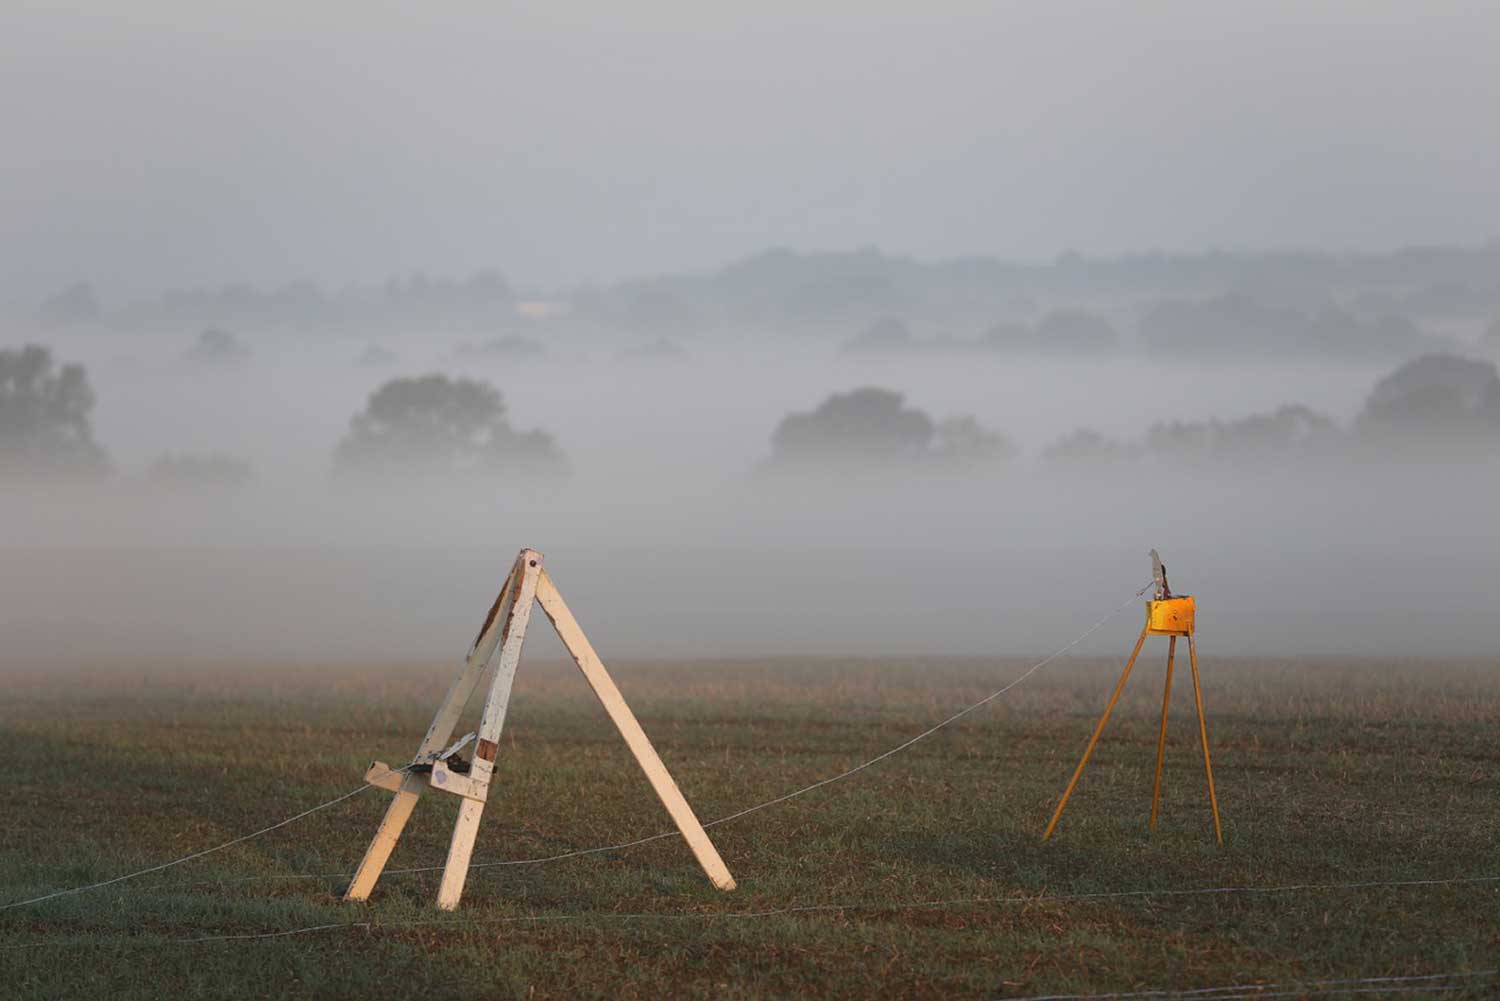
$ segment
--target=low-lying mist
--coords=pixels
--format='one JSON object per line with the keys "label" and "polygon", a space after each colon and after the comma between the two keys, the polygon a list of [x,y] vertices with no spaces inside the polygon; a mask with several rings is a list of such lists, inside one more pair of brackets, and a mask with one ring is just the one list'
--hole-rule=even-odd
{"label": "low-lying mist", "polygon": [[[1199,365],[1009,359],[989,363],[852,361],[804,349],[710,350],[665,362],[583,357],[524,363],[461,363],[416,344],[389,371],[368,369],[330,345],[260,346],[249,365],[204,372],[176,359],[98,360],[99,345],[63,343],[68,358],[86,358],[99,400],[93,424],[114,468],[105,478],[8,482],[3,501],[5,661],[39,660],[443,658],[460,654],[518,547],[539,547],[602,650],[621,657],[794,653],[1032,653],[1058,646],[1146,581],[1148,548],[1162,549],[1180,589],[1200,595],[1204,648],[1244,654],[1475,655],[1491,651],[1494,572],[1500,557],[1492,504],[1500,477],[1493,451],[1444,456],[1398,446],[1238,454],[1161,454],[1144,445],[1152,425],[1237,419],[1301,400],[1349,427],[1381,371],[1368,366]],[[567,459],[567,470],[339,477],[333,454],[371,390],[396,373],[430,371],[490,381],[501,389],[512,426],[544,429]],[[1003,456],[973,469],[917,461],[774,463],[773,435],[788,413],[811,413],[832,391],[887,385],[935,420],[966,414],[1007,441]],[[1097,428],[1123,451],[1075,463],[1047,458],[1047,446],[1077,427]],[[249,474],[161,472],[160,455],[233,455]],[[1084,649],[1109,650],[1135,628],[1133,611]]]}

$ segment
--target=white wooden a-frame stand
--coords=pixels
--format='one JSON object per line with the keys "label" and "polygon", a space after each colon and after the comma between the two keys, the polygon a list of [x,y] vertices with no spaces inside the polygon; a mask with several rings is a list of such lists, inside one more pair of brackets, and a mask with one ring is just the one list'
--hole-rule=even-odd
{"label": "white wooden a-frame stand", "polygon": [[[365,780],[396,793],[344,896],[347,901],[367,900],[423,790],[430,786],[462,797],[436,904],[443,910],[456,909],[466,880],[475,839],[494,769],[500,735],[534,600],[539,603],[625,741],[710,880],[721,890],[734,890],[735,881],[546,572],[539,552],[522,549],[502,590],[488,614],[458,676],[449,689],[409,767],[394,770],[382,762],[372,763]],[[497,647],[501,650],[478,732],[448,744],[462,711]],[[467,774],[463,774],[457,752],[478,737]]]}

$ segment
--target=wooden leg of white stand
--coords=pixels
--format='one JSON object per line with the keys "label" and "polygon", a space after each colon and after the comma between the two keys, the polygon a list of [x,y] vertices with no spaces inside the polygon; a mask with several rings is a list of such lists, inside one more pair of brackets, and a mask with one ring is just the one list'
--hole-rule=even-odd
{"label": "wooden leg of white stand", "polygon": [[[416,759],[440,751],[449,740],[467,702],[499,642],[503,621],[500,613],[508,607],[517,568],[513,568],[472,646],[463,667],[446,694],[417,752]],[[426,785],[425,776],[406,774],[357,870],[344,897],[347,901],[362,901],[368,899]]]}
{"label": "wooden leg of white stand", "polygon": [[447,911],[454,911],[458,906],[466,880],[484,804],[475,800],[463,799],[450,842],[450,847],[437,900],[438,908]]}
{"label": "wooden leg of white stand", "polygon": [[[491,778],[507,707],[541,573],[541,554],[531,550],[523,550],[518,560],[515,593],[508,607],[503,607],[499,658],[484,709],[469,778],[485,787]],[[452,910],[457,908],[465,883],[483,806],[482,802],[465,798],[455,826],[437,900],[439,909]]]}
{"label": "wooden leg of white stand", "polygon": [[661,760],[548,575],[544,569],[537,590],[537,599],[615,725],[709,878],[721,890],[733,890],[736,884],[713,844]]}
{"label": "wooden leg of white stand", "polygon": [[391,802],[343,898],[347,901],[363,901],[368,899],[394,848],[425,786],[425,777],[407,774],[403,779],[401,787]]}

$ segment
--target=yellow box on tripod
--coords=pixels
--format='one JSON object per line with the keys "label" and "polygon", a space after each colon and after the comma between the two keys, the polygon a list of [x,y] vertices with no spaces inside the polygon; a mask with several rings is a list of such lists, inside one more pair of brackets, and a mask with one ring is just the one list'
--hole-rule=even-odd
{"label": "yellow box on tripod", "polygon": [[1190,635],[1194,630],[1195,602],[1192,596],[1183,595],[1146,602],[1146,627],[1149,634],[1176,636]]}

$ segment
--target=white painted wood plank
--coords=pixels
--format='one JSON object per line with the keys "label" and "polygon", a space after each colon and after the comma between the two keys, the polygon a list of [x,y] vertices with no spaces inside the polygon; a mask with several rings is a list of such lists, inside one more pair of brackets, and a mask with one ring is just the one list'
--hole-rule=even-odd
{"label": "white painted wood plank", "polygon": [[[542,554],[528,548],[519,555],[513,577],[516,582],[514,599],[501,609],[500,653],[483,712],[469,777],[470,793],[477,786],[486,791],[492,774],[500,736],[541,572]],[[484,801],[476,797],[464,799],[451,842],[438,897],[438,907],[450,911],[457,907],[465,882]]]}
{"label": "white painted wood plank", "polygon": [[400,788],[392,800],[344,896],[345,901],[362,901],[367,899],[386,864],[425,786],[425,777],[405,772]]}
{"label": "white painted wood plank", "polygon": [[[472,645],[461,670],[449,688],[413,760],[436,753],[449,740],[466,704],[499,642],[504,620],[500,613],[508,605],[520,560],[514,565]],[[406,773],[344,896],[347,901],[362,901],[368,899],[427,783],[425,777]]]}
{"label": "white painted wood plank", "polygon": [[487,781],[495,759],[496,747],[508,709],[508,704],[541,574],[542,555],[534,550],[523,550],[518,560],[517,568],[519,584],[517,595],[502,633],[500,652],[480,723],[471,774],[482,781]]}
{"label": "white painted wood plank", "polygon": [[735,889],[735,882],[703,827],[663,763],[547,573],[543,569],[537,589],[537,599],[642,769],[714,886],[726,891]]}
{"label": "white painted wood plank", "polygon": [[451,687],[420,746],[417,758],[440,751],[450,739],[464,708],[501,640],[504,632],[505,615],[520,566],[518,558],[471,648],[462,671]]}
{"label": "white painted wood plank", "polygon": [[452,836],[443,878],[437,899],[437,908],[450,912],[456,909],[459,903],[471,858],[484,803],[477,800],[465,798],[462,802]]}

